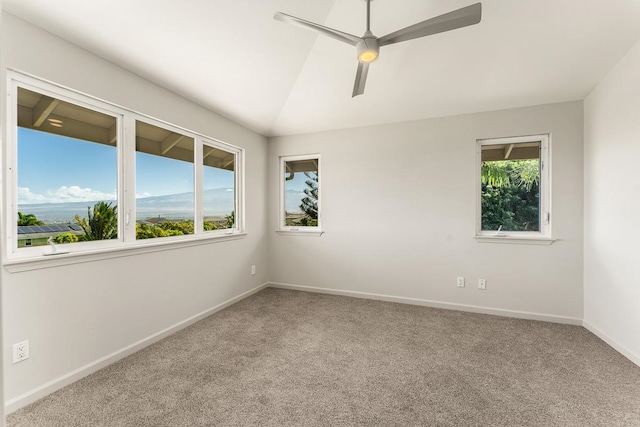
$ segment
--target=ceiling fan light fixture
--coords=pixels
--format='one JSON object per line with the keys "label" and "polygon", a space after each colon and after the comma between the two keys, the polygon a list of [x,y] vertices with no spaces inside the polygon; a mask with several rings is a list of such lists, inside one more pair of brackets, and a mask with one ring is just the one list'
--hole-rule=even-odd
{"label": "ceiling fan light fixture", "polygon": [[368,63],[372,62],[376,60],[378,56],[377,52],[371,50],[367,50],[359,54],[358,59],[360,62],[364,63]]}
{"label": "ceiling fan light fixture", "polygon": [[358,56],[358,60],[362,63],[370,63],[374,61],[378,58],[379,54],[379,45],[376,37],[367,37],[366,36],[356,45]]}

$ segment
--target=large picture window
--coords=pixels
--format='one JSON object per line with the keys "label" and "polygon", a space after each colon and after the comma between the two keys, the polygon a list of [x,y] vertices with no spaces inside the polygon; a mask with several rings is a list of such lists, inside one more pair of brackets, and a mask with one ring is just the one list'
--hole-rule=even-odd
{"label": "large picture window", "polygon": [[15,218],[17,236],[16,247],[39,246],[55,243],[116,239],[118,235],[117,201],[118,197],[118,136],[118,116],[85,107],[22,87],[17,87],[17,108],[16,147],[17,161],[16,206],[8,218]]}
{"label": "large picture window", "polygon": [[478,176],[479,202],[477,230],[478,235],[505,237],[533,237],[537,236],[549,237],[550,231],[549,151],[547,134],[523,137],[501,138],[478,141],[478,152],[479,166]]}
{"label": "large picture window", "polygon": [[4,196],[7,259],[29,259],[55,254],[80,253],[215,237],[242,232],[242,149],[42,81],[9,71],[7,143],[4,148],[6,192]]}
{"label": "large picture window", "polygon": [[287,231],[316,231],[320,229],[320,155],[310,155],[308,156],[299,156],[281,157],[280,162],[281,200],[280,213],[280,230]]}

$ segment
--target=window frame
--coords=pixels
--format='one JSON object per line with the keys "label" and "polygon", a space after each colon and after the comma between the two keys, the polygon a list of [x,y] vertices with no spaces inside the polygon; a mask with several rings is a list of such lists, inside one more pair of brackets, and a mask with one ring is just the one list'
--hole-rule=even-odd
{"label": "window frame", "polygon": [[[531,135],[482,139],[476,140],[476,173],[475,177],[476,199],[476,217],[475,236],[477,240],[485,242],[510,243],[535,243],[549,244],[553,242],[552,235],[551,187],[551,171],[550,134]],[[482,164],[482,147],[490,145],[519,144],[533,142],[540,142],[540,182],[539,186],[540,218],[539,231],[512,231],[482,230],[482,182],[481,178]]]}
{"label": "window frame", "polygon": [[[277,231],[283,233],[289,234],[312,235],[319,235],[323,234],[322,227],[322,207],[321,198],[322,191],[321,154],[304,154],[302,155],[279,156],[279,172],[278,176],[279,182],[278,224]],[[286,203],[285,166],[286,162],[299,161],[302,160],[316,160],[318,167],[318,202],[317,200],[318,211],[317,226],[285,226],[286,216]]]}
{"label": "window frame", "polygon": [[196,138],[195,147],[196,151],[195,160],[201,166],[195,169],[195,186],[198,194],[204,194],[204,182],[203,147],[207,146],[228,152],[234,155],[234,227],[226,229],[210,230],[207,231],[203,229],[204,217],[203,198],[196,198],[195,203],[196,214],[195,227],[200,230],[206,235],[227,235],[235,233],[240,233],[244,228],[244,197],[239,197],[245,193],[239,191],[243,183],[243,174],[240,173],[244,167],[242,163],[244,159],[241,148],[233,147],[213,138],[204,137],[200,138]]}
{"label": "window frame", "polygon": [[[93,257],[102,254],[104,258],[111,258],[106,253],[139,248],[145,248],[144,252],[148,252],[149,248],[158,246],[158,250],[165,250],[167,245],[181,247],[190,243],[201,244],[217,239],[221,241],[245,235],[244,222],[244,149],[219,140],[113,104],[62,86],[12,70],[7,70],[6,123],[4,134],[3,160],[4,194],[2,198],[3,228],[5,235],[2,241],[4,248],[2,260],[4,265],[35,262],[45,264],[68,264],[70,258],[89,255]],[[115,117],[116,121],[118,235],[117,239],[61,244],[55,244],[58,250],[54,258],[50,246],[18,247],[18,237],[15,225],[17,220],[18,150],[18,107],[17,96],[19,87]],[[136,207],[135,199],[136,189],[135,159],[136,149],[136,120],[186,135],[194,140],[194,234],[188,235],[136,240]],[[203,229],[202,194],[202,145],[209,145],[233,154],[235,158],[234,185],[235,224],[233,228],[207,231]]]}

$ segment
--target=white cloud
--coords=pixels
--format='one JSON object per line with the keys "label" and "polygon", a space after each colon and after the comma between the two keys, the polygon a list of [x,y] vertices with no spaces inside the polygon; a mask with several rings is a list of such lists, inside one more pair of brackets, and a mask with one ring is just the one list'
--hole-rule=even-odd
{"label": "white cloud", "polygon": [[46,197],[38,194],[32,193],[28,187],[18,187],[17,197],[19,205],[20,204],[46,203],[47,201]]}
{"label": "white cloud", "polygon": [[106,200],[115,200],[117,196],[116,192],[110,193],[106,193],[88,188],[81,188],[78,186],[62,186],[54,190],[47,190],[45,194],[40,194],[32,193],[28,187],[18,187],[18,204],[43,203],[59,203],[80,202]]}

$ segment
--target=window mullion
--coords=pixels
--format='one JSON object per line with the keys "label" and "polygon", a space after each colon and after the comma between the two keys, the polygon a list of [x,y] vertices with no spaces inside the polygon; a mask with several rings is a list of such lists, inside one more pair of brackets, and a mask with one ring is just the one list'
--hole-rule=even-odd
{"label": "window mullion", "polygon": [[194,169],[194,201],[195,205],[194,232],[197,236],[204,233],[203,224],[203,199],[204,195],[203,174],[203,139],[198,136],[195,139],[195,151],[194,160],[195,164]]}
{"label": "window mullion", "polygon": [[123,226],[120,230],[124,230],[124,241],[136,241],[136,188],[135,163],[136,141],[136,132],[135,117],[127,115],[123,118],[122,133],[122,139],[120,145],[122,163],[120,180],[122,183],[122,189],[119,203],[123,208],[120,213]]}

